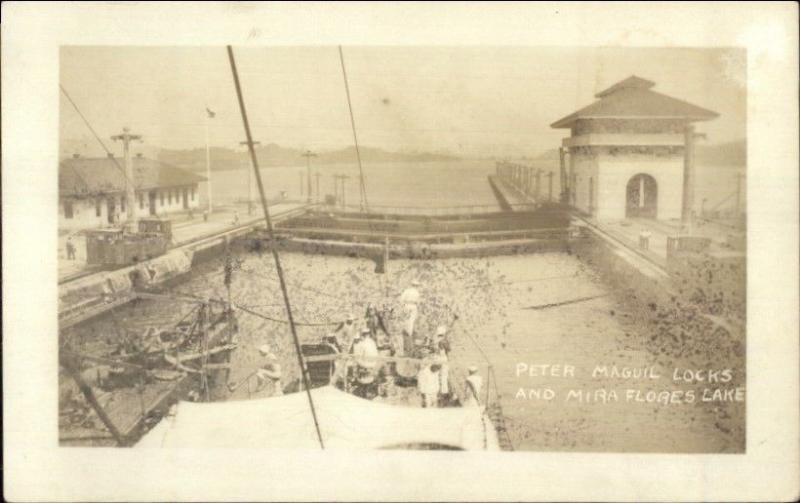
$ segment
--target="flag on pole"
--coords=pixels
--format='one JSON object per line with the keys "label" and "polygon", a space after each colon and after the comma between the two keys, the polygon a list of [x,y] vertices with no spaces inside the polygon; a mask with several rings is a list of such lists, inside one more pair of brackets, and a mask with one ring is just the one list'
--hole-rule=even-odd
{"label": "flag on pole", "polygon": [[206,111],[208,115],[209,118],[214,118],[216,114],[216,113],[212,111],[207,107],[206,106]]}

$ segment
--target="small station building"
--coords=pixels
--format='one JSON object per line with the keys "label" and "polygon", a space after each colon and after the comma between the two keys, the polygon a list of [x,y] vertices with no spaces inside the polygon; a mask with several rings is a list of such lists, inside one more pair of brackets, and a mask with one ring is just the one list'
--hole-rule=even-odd
{"label": "small station building", "polygon": [[597,101],[551,124],[553,128],[569,129],[571,134],[563,139],[560,154],[562,201],[598,220],[618,220],[628,218],[645,218],[665,220],[691,218],[694,174],[694,123],[715,118],[717,113],[652,90],[656,83],[636,76],[632,76],[596,94]]}
{"label": "small station building", "polygon": [[[124,160],[120,158],[115,159],[109,156],[98,158],[86,158],[76,155],[60,162],[59,169],[59,229],[72,230],[96,228],[119,224],[127,220],[128,199],[126,195],[127,181],[124,169]],[[199,208],[198,184],[207,179],[193,173],[171,165],[137,155],[132,159],[134,191],[133,216],[160,216]]]}

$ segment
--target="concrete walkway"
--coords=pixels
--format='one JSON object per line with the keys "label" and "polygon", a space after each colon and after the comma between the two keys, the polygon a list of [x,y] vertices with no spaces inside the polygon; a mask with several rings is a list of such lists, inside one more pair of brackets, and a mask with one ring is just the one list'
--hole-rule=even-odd
{"label": "concrete walkway", "polygon": [[531,196],[524,193],[503,178],[498,176],[490,176],[490,179],[494,181],[494,186],[497,190],[500,193],[495,195],[503,200],[499,202],[502,206],[504,202],[512,207],[516,205],[526,205],[535,204],[537,201]]}
{"label": "concrete walkway", "polygon": [[[667,237],[676,237],[682,235],[680,220],[652,220],[640,218],[598,222],[592,219],[588,219],[605,231],[635,248],[655,261],[665,264],[667,259]],[[742,231],[720,225],[710,221],[697,220],[692,230],[692,236],[706,237],[711,239],[710,251],[732,250],[728,243],[731,239],[743,235]],[[643,250],[640,245],[640,234],[646,231],[650,233],[648,248]]]}

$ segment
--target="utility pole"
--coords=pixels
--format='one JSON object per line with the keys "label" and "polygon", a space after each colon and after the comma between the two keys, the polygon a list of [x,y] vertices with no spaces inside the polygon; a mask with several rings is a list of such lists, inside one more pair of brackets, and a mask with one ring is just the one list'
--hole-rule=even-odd
{"label": "utility pole", "polygon": [[338,174],[333,177],[340,183],[341,187],[341,201],[342,201],[341,205],[343,209],[346,207],[346,198],[345,193],[346,191],[345,186],[345,182],[351,177],[346,175]]}
{"label": "utility pole", "polygon": [[[350,178],[351,177],[347,175],[343,175],[342,178],[342,197],[343,205],[346,210],[346,183]],[[364,177],[362,176],[359,178],[363,181]]]}
{"label": "utility pole", "polygon": [[560,178],[560,201],[563,205],[568,203],[568,185],[566,165],[566,159],[565,159],[567,152],[563,146],[559,148],[559,156]]}
{"label": "utility pole", "polygon": [[316,199],[318,203],[321,200],[320,193],[320,174],[318,170],[315,174],[316,184]]}
{"label": "utility pole", "polygon": [[300,196],[302,197],[304,189],[304,175],[302,171],[300,173],[299,171],[300,190]]}
{"label": "utility pole", "polygon": [[553,197],[553,179],[554,173],[550,170],[547,175],[548,179],[548,201],[552,201]]}
{"label": "utility pole", "polygon": [[530,195],[530,189],[531,173],[532,167],[530,166],[526,166],[525,171],[525,189],[524,191],[527,197]]}
{"label": "utility pole", "polygon": [[307,202],[311,203],[312,197],[312,184],[311,179],[310,158],[318,155],[307,149],[301,156],[306,158],[307,166]]}
{"label": "utility pole", "polygon": [[135,218],[135,188],[133,184],[134,176],[132,162],[130,154],[130,142],[134,140],[141,140],[141,135],[131,134],[129,127],[123,127],[123,134],[112,136],[111,139],[115,141],[119,140],[123,142],[125,167],[126,187],[126,220],[128,225],[133,225]]}
{"label": "utility pole", "polygon": [[[248,192],[247,201],[248,211],[248,215],[251,215],[253,210],[253,205],[252,182],[252,177],[254,169],[252,165],[252,160],[249,161],[250,168],[248,171],[248,179],[247,177],[248,185]],[[242,141],[238,144],[248,147],[248,141]],[[259,141],[253,141],[253,146],[261,145]]]}
{"label": "utility pole", "polygon": [[210,135],[209,131],[210,127],[210,119],[214,118],[216,114],[206,107],[205,126],[206,156],[207,197],[208,201],[208,213],[211,214],[213,208],[212,199],[211,170],[210,140]]}
{"label": "utility pole", "polygon": [[334,181],[334,185],[336,200],[336,205],[341,206],[341,198],[340,194],[341,188],[341,176],[343,176],[339,174],[335,174],[334,176],[333,174]]}

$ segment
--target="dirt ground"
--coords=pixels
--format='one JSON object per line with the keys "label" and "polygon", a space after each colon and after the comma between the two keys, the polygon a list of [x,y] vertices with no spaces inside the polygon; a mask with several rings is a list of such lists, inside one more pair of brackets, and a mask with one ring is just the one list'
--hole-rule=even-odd
{"label": "dirt ground", "polygon": [[[398,330],[401,322],[398,297],[414,278],[423,282],[419,330],[431,334],[438,324],[451,322],[458,315],[452,330],[451,379],[456,390],[463,390],[464,369],[478,364],[492,400],[500,400],[512,444],[516,450],[632,452],[744,452],[744,358],[710,352],[689,359],[661,353],[649,327],[623,297],[606,287],[596,272],[571,255],[559,253],[477,259],[454,259],[431,261],[390,261],[387,274],[374,274],[374,263],[358,259],[283,253],[282,257],[296,321],[320,326],[301,326],[298,333],[303,342],[316,342],[349,312],[361,317],[369,302],[385,308],[390,331]],[[287,325],[239,312],[240,346],[234,353],[230,381],[239,382],[261,363],[257,347],[269,343],[284,369],[284,385],[297,378],[297,360]],[[235,272],[231,292],[233,301],[277,320],[286,318],[271,255],[238,250],[241,267]],[[149,326],[178,321],[192,306],[149,301],[140,301],[78,328],[74,335],[84,339],[87,348],[106,338],[113,339],[118,326],[136,332]],[[200,265],[185,282],[169,289],[173,293],[225,297],[221,258]],[[231,398],[256,397],[244,385]],[[709,384],[709,369],[716,382]]]}

